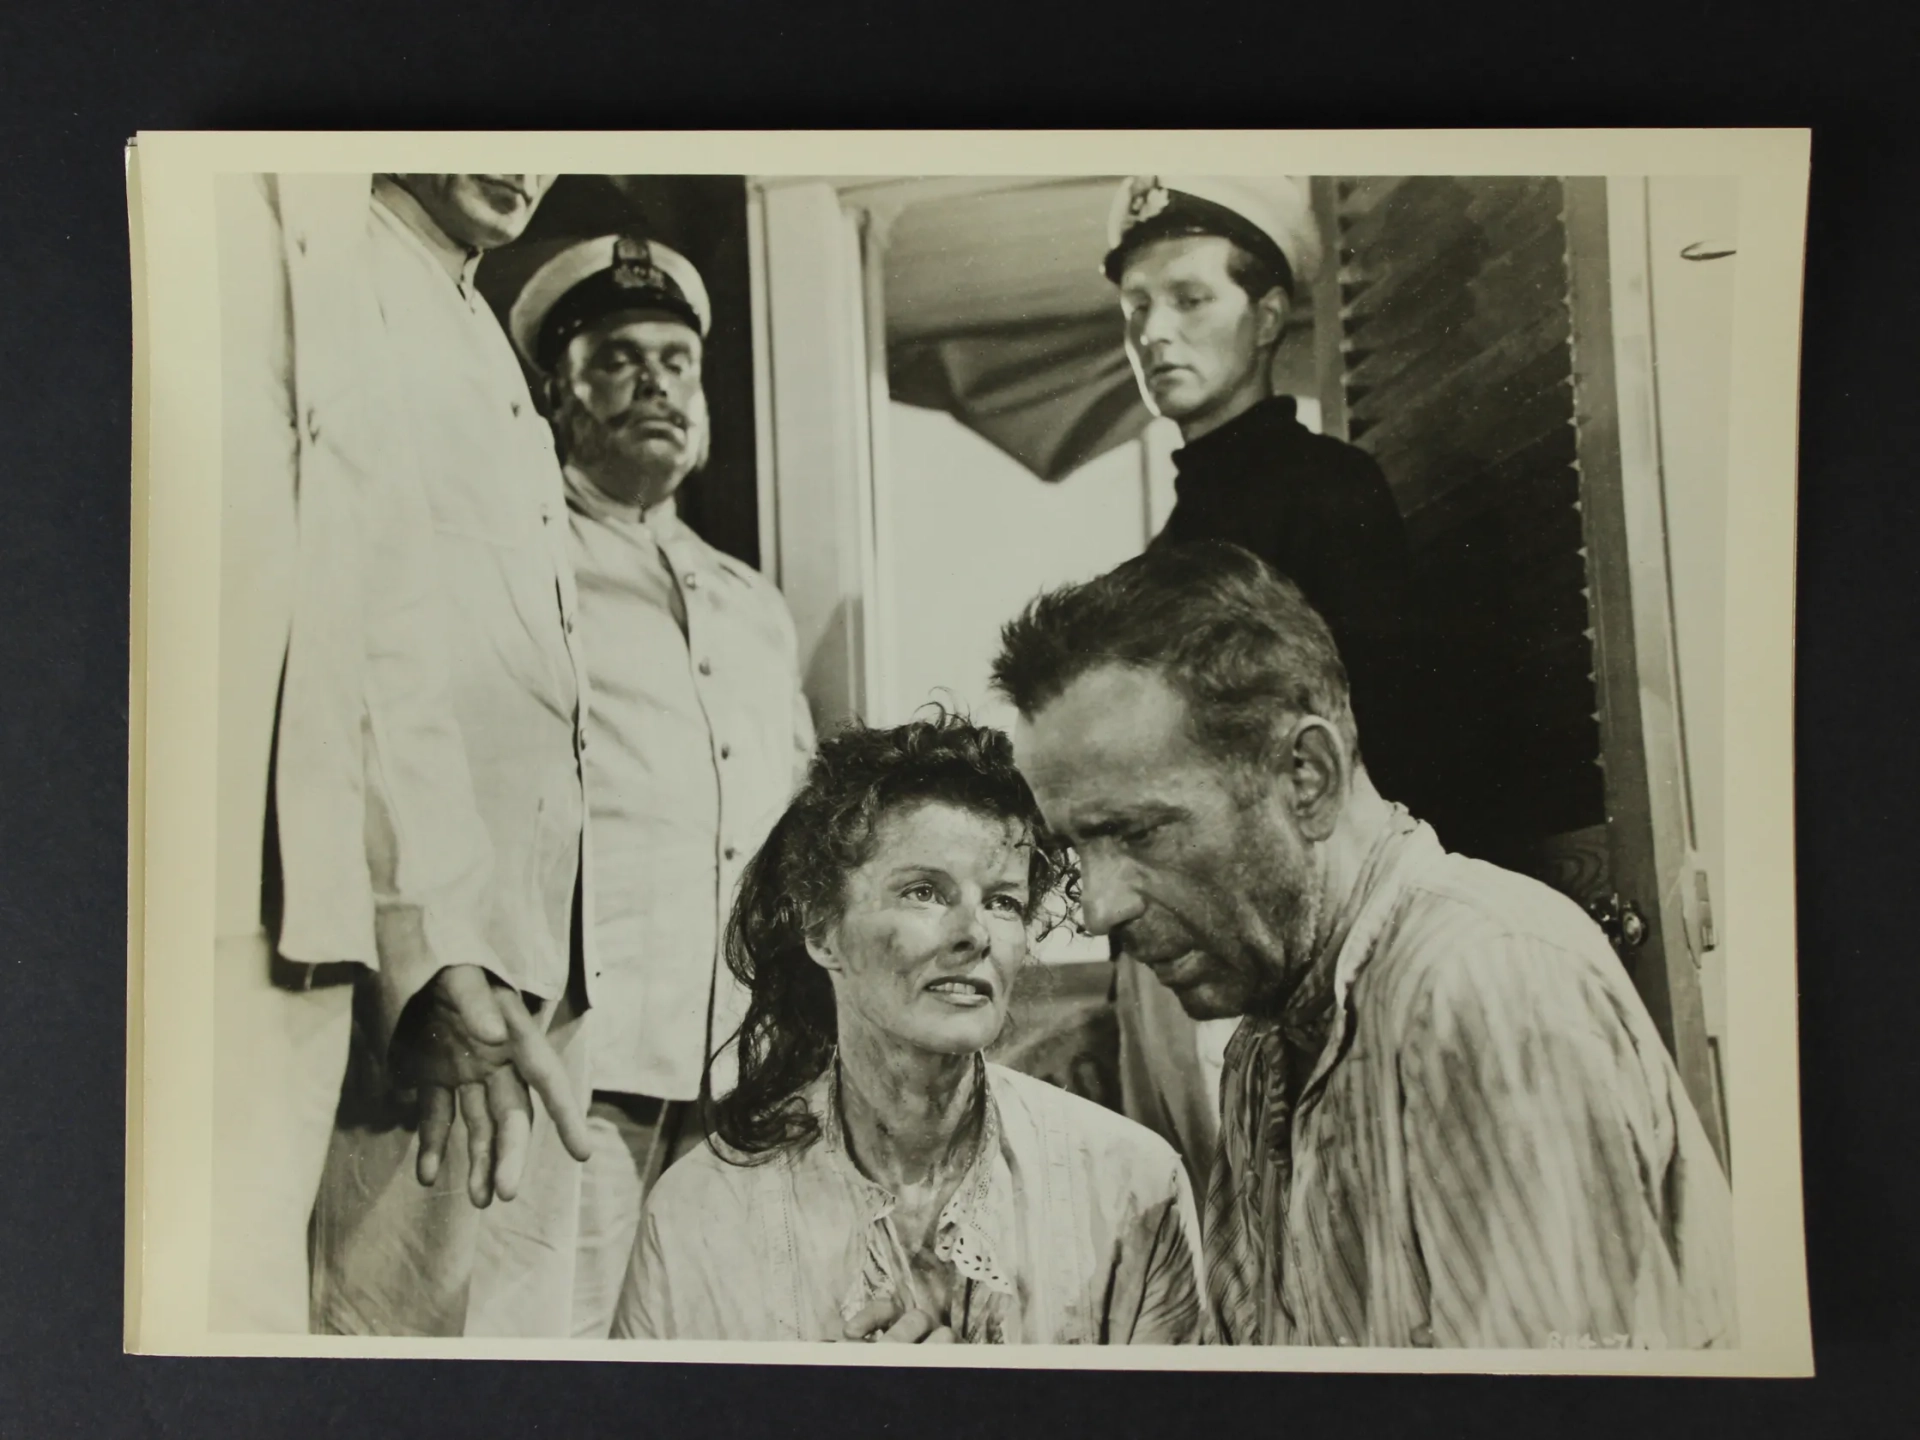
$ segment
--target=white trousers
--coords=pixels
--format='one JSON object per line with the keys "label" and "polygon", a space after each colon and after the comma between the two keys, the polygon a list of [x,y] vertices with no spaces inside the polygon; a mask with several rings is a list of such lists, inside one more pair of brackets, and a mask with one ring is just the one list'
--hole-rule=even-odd
{"label": "white trousers", "polygon": [[593,1155],[584,1165],[574,1293],[573,1337],[603,1339],[610,1335],[617,1302],[637,1238],[647,1196],[667,1165],[701,1139],[691,1103],[663,1101],[655,1098],[596,1094],[588,1116]]}
{"label": "white trousers", "polygon": [[209,1328],[217,1334],[306,1333],[309,1327],[309,1224],[329,1147],[349,1046],[352,987],[342,983],[308,991],[289,989],[271,980],[271,949],[264,932],[218,939],[215,953],[214,1072]]}
{"label": "white trousers", "polygon": [[[570,1334],[583,1166],[569,1155],[539,1100],[520,1193],[477,1210],[467,1197],[467,1156],[464,1125],[456,1121],[436,1185],[423,1188],[415,1177],[418,1144],[411,1111],[371,1095],[354,1097],[333,1134],[315,1214],[314,1328],[317,1332],[362,1335],[565,1337]],[[538,1019],[584,1104],[590,1047],[585,1014],[564,998],[542,1008]],[[356,1027],[354,1045],[364,1045],[364,1033]]]}

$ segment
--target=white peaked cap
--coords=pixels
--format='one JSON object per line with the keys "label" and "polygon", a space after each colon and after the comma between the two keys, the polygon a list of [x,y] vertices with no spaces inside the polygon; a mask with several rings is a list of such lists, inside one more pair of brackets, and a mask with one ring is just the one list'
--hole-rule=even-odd
{"label": "white peaked cap", "polygon": [[1107,229],[1109,278],[1116,278],[1113,268],[1132,231],[1169,212],[1213,233],[1223,233],[1258,252],[1262,238],[1284,258],[1297,290],[1311,283],[1323,256],[1320,234],[1312,210],[1308,180],[1304,177],[1213,177],[1130,176],[1121,184],[1110,209]]}
{"label": "white peaked cap", "polygon": [[711,326],[711,301],[699,272],[684,256],[659,241],[632,235],[609,234],[576,243],[555,254],[528,279],[509,311],[508,330],[517,349],[535,368],[545,370],[540,351],[543,331],[556,309],[565,303],[577,313],[571,317],[575,328],[621,309],[659,309],[681,314],[705,338]]}

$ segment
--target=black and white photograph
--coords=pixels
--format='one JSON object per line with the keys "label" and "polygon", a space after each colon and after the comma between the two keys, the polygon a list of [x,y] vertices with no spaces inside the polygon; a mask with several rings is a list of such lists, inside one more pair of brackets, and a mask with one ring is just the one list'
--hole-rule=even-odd
{"label": "black and white photograph", "polygon": [[[130,149],[148,472],[145,940],[131,987],[128,1348],[181,1353],[471,1355],[862,1363],[955,1362],[1190,1367],[1801,1373],[1809,1362],[1798,1196],[1789,746],[1793,460],[1764,427],[1794,406],[1805,136],[1621,132],[1625,168],[1538,133],[1492,164],[1467,141],[1343,151],[1328,137],[1161,135],[1034,138],[1018,174],[1006,138],[896,136],[900,174],[803,136],[708,167],[718,147],[544,137],[150,137]],[[554,173],[397,173],[372,167],[437,154],[551,163]]]}

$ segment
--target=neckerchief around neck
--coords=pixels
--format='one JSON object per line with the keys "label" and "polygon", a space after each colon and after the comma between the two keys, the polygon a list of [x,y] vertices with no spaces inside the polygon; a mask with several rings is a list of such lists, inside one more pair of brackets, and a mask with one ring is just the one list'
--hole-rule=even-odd
{"label": "neckerchief around neck", "polygon": [[1309,974],[1277,1015],[1246,1017],[1229,1044],[1223,1077],[1221,1145],[1225,1162],[1217,1179],[1231,1175],[1239,1191],[1220,1212],[1211,1202],[1208,1211],[1231,1233],[1209,1238],[1209,1255],[1246,1254],[1250,1266],[1218,1265],[1221,1294],[1216,1298],[1237,1343],[1274,1343],[1278,1318],[1291,1330],[1294,1318],[1284,1312],[1278,1242],[1286,1212],[1285,1201],[1292,1178],[1294,1121],[1315,1082],[1331,1068],[1347,1032],[1342,1013],[1360,962],[1348,964],[1349,941],[1372,942],[1354,932],[1358,920],[1391,877],[1421,825],[1397,803],[1369,850],[1352,888],[1317,952]]}
{"label": "neckerchief around neck", "polygon": [[[1374,839],[1349,890],[1323,936],[1310,966],[1280,1011],[1277,1027],[1291,1050],[1304,1053],[1309,1067],[1319,1059],[1338,998],[1340,961],[1359,914],[1375,892],[1391,859],[1398,856],[1403,838],[1415,832],[1419,824],[1404,807],[1394,803],[1380,833]],[[1305,1084],[1304,1073],[1296,1083]]]}

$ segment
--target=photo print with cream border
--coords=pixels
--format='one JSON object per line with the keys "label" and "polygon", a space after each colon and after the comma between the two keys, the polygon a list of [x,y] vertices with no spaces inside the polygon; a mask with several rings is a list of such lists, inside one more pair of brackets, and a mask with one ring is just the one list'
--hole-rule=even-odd
{"label": "photo print with cream border", "polygon": [[[1800,1199],[1790,812],[1795,428],[1808,137],[1799,131],[140,135],[128,152],[136,343],[126,1346],[135,1352],[1077,1367],[1754,1375],[1810,1372]],[[445,161],[540,164],[540,172],[381,172]]]}

